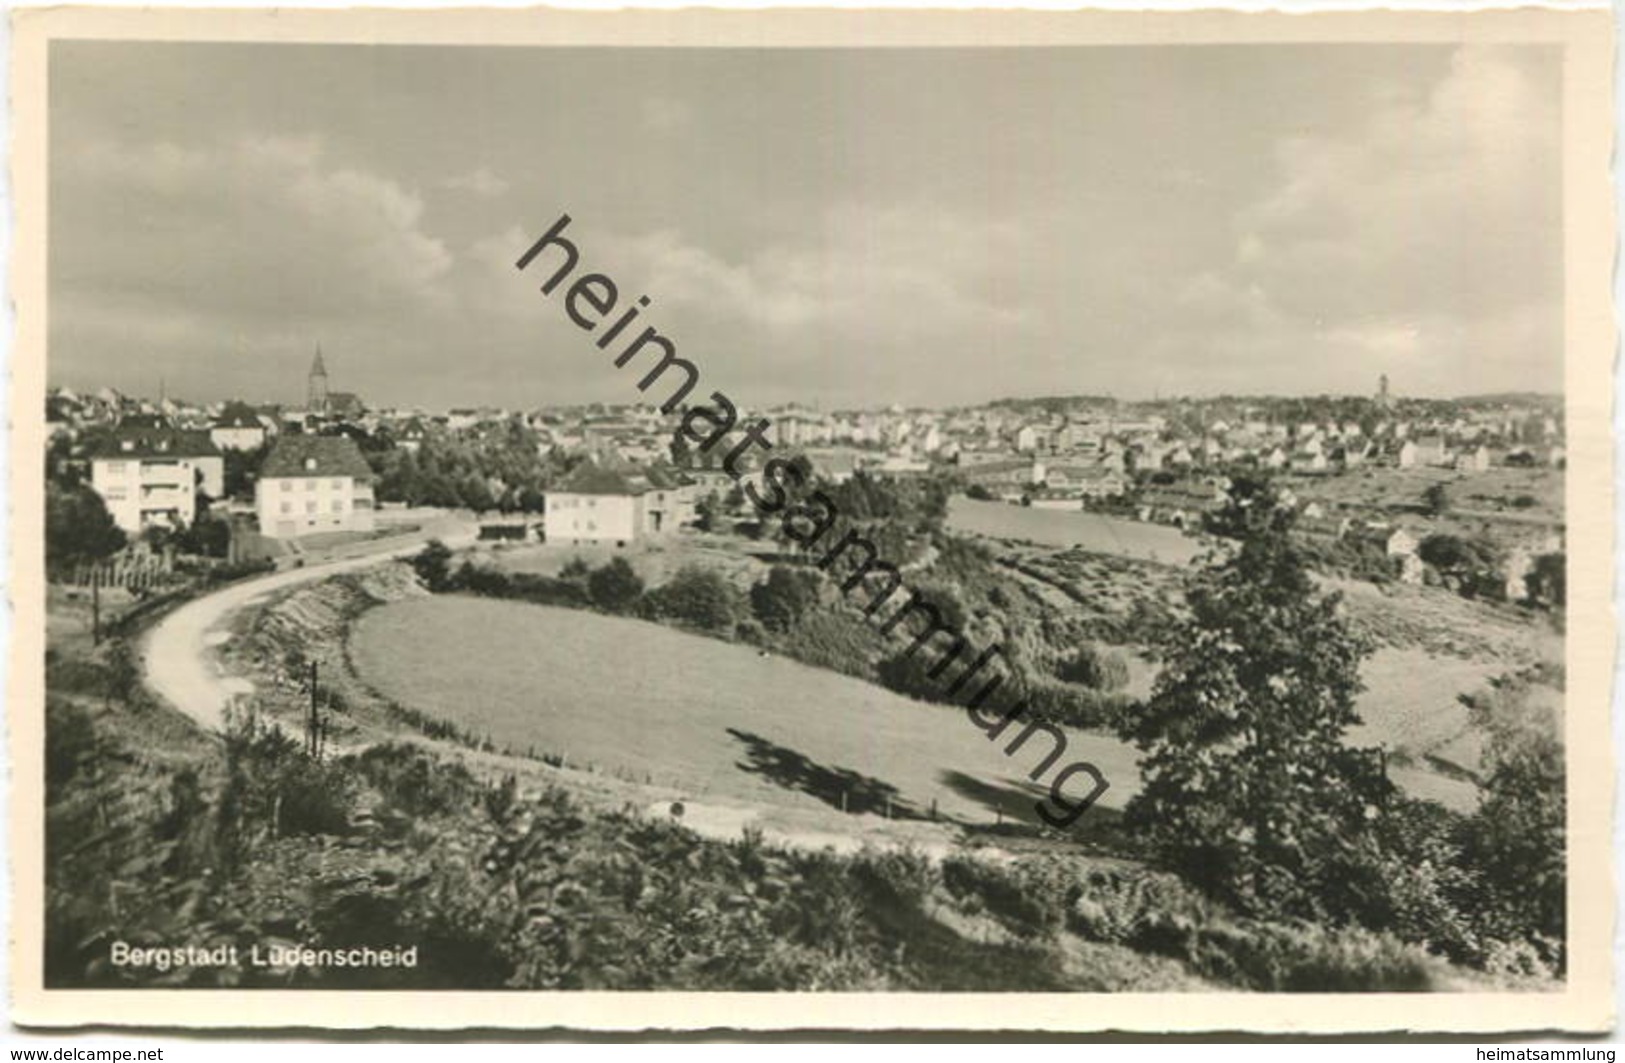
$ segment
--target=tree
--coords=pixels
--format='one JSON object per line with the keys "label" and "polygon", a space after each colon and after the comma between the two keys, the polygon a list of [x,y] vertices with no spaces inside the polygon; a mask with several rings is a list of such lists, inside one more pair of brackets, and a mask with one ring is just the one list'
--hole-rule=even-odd
{"label": "tree", "polygon": [[127,541],[125,533],[117,526],[99,494],[86,487],[65,488],[49,482],[46,488],[46,563],[49,571],[59,572],[78,564],[100,561],[123,548]]}
{"label": "tree", "polygon": [[696,520],[695,525],[698,530],[705,532],[711,532],[715,530],[718,522],[720,505],[717,495],[713,492],[701,498],[695,507]]}
{"label": "tree", "polygon": [[708,568],[689,565],[678,570],[669,581],[651,595],[655,612],[659,616],[676,620],[712,632],[732,632],[740,612],[738,592],[722,575]]}
{"label": "tree", "polygon": [[1290,530],[1293,516],[1266,482],[1242,478],[1234,483],[1228,503],[1209,520],[1209,527],[1232,541],[1186,584],[1186,614],[1163,629],[1160,650],[1165,666],[1148,701],[1139,712],[1126,714],[1119,731],[1142,751],[1143,790],[1125,808],[1130,827],[1190,880],[1249,911],[1312,916],[1325,914],[1321,900],[1344,875],[1388,789],[1372,751],[1346,747],[1345,732],[1360,721],[1353,702],[1361,687],[1359,664],[1368,651],[1339,614],[1338,596],[1318,594]]}
{"label": "tree", "polygon": [[1531,569],[1525,577],[1525,585],[1528,598],[1531,602],[1549,608],[1563,608],[1566,604],[1566,555],[1560,552],[1539,555],[1533,561]]}
{"label": "tree", "polygon": [[816,572],[803,568],[775,564],[764,580],[752,586],[750,593],[751,606],[756,617],[769,630],[781,632],[790,630],[800,618],[817,605],[819,600],[820,578]]}
{"label": "tree", "polygon": [[1503,564],[1503,557],[1495,545],[1487,540],[1441,534],[1427,537],[1418,547],[1418,556],[1437,571],[1449,584],[1466,596],[1499,597],[1504,591],[1504,581],[1500,574]]}
{"label": "tree", "polygon": [[225,497],[236,499],[253,499],[259,473],[269,449],[269,444],[263,444],[259,447],[247,450],[228,449],[223,452],[223,486]]}
{"label": "tree", "polygon": [[1429,515],[1435,517],[1443,515],[1450,509],[1451,501],[1448,490],[1443,482],[1431,484],[1423,493],[1423,509]]}
{"label": "tree", "polygon": [[587,580],[588,593],[594,604],[607,611],[615,613],[627,613],[644,594],[644,582],[625,558],[615,557],[603,566],[592,571]]}
{"label": "tree", "polygon": [[450,563],[453,552],[439,539],[431,539],[411,561],[411,565],[418,577],[431,592],[440,592],[450,585]]}
{"label": "tree", "polygon": [[1562,965],[1566,921],[1565,762],[1558,708],[1562,699],[1536,681],[1541,675],[1521,674],[1496,680],[1490,691],[1467,700],[1474,724],[1486,735],[1482,764],[1481,801],[1469,827],[1468,862],[1480,874],[1484,893],[1475,900],[1480,911],[1498,937],[1535,940],[1555,963]]}
{"label": "tree", "polygon": [[229,555],[232,532],[229,520],[222,518],[200,518],[177,535],[174,541],[182,552],[205,557],[225,558]]}

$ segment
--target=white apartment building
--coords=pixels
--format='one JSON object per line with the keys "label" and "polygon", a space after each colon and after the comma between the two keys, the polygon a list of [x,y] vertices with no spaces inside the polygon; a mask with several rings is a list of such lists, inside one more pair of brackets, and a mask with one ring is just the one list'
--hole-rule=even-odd
{"label": "white apartment building", "polygon": [[147,527],[184,528],[196,520],[199,493],[218,500],[224,493],[224,464],[220,453],[204,433],[183,431],[165,426],[134,425],[117,428],[110,439],[93,454],[91,486],[100,495],[116,524],[129,535],[138,535]]}
{"label": "white apartment building", "polygon": [[341,531],[371,531],[376,521],[372,471],[354,440],[344,436],[294,435],[279,436],[268,454],[256,486],[256,509],[261,534],[276,538],[290,538],[317,533]]}

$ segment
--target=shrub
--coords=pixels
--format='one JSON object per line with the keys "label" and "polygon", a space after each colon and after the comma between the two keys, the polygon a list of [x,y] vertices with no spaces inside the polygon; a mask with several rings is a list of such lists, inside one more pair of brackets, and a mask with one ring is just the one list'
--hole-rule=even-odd
{"label": "shrub", "polygon": [[1087,940],[1127,945],[1184,959],[1190,952],[1192,934],[1213,921],[1214,906],[1204,897],[1175,876],[1166,873],[1134,869],[1099,869],[1088,872],[1066,914],[1067,927]]}
{"label": "shrub", "polygon": [[450,549],[439,539],[431,539],[418,554],[411,559],[411,567],[427,589],[437,593],[447,589],[450,582],[450,563],[453,555]]}
{"label": "shrub", "polygon": [[1325,929],[1309,923],[1290,926],[1249,922],[1241,926],[1213,926],[1199,935],[1193,964],[1204,973],[1230,983],[1265,992],[1419,992],[1433,990],[1438,964],[1420,950],[1389,936],[1353,927]]}
{"label": "shrub", "polygon": [[738,592],[722,575],[710,569],[689,565],[678,570],[669,581],[650,594],[651,606],[658,617],[670,619],[713,633],[732,634],[740,612]]}
{"label": "shrub", "polygon": [[844,611],[830,610],[803,617],[795,626],[784,643],[786,650],[804,663],[864,678],[872,678],[873,672],[869,662],[877,644],[874,631],[853,615]]}
{"label": "shrub", "polygon": [[593,603],[600,608],[613,613],[625,613],[630,611],[644,593],[644,584],[629,562],[617,556],[603,566],[591,572],[587,579],[587,591]]}
{"label": "shrub", "polygon": [[73,780],[83,766],[94,754],[96,747],[96,729],[89,713],[73,702],[48,696],[46,711],[45,742],[45,760],[47,793],[49,801],[59,787]]}
{"label": "shrub", "polygon": [[821,578],[817,572],[806,568],[783,565],[774,565],[764,580],[752,586],[750,593],[751,606],[757,619],[769,630],[780,632],[788,631],[819,602]]}
{"label": "shrub", "polygon": [[1110,692],[1122,689],[1129,683],[1129,673],[1127,663],[1119,653],[1102,653],[1098,647],[1091,645],[1084,645],[1059,664],[1056,670],[1057,678],[1095,690]]}
{"label": "shrub", "polygon": [[1108,728],[1117,726],[1127,703],[1125,699],[1070,683],[1057,682],[1040,677],[1030,678],[1022,691],[1022,699],[1028,706],[1027,717],[1080,728]]}
{"label": "shrub", "polygon": [[418,747],[403,743],[389,743],[371,747],[340,762],[354,768],[356,774],[400,812],[413,817],[451,814],[460,810],[480,787],[462,763],[438,758]]}
{"label": "shrub", "polygon": [[942,861],[941,872],[944,885],[950,895],[962,901],[971,900],[999,919],[1013,932],[1022,936],[1053,936],[1064,926],[1071,903],[1081,892],[1064,861],[1040,857],[1028,857],[1017,863],[1006,863],[963,856],[950,856]]}

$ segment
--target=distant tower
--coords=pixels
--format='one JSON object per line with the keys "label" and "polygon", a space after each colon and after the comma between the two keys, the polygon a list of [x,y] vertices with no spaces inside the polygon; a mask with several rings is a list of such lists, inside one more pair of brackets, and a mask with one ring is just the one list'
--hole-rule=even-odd
{"label": "distant tower", "polygon": [[319,344],[308,376],[307,393],[307,409],[314,411],[325,411],[328,404],[328,378]]}
{"label": "distant tower", "polygon": [[1381,374],[1379,381],[1379,389],[1377,400],[1380,407],[1385,409],[1389,407],[1390,403],[1390,394],[1389,379],[1387,374]]}

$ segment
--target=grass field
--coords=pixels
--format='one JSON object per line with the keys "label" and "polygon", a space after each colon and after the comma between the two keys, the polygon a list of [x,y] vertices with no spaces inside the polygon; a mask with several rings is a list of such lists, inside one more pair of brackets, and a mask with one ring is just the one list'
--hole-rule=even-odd
{"label": "grass field", "polygon": [[1429,530],[1457,534],[1484,534],[1515,539],[1559,526],[1564,520],[1564,471],[1550,468],[1494,468],[1478,474],[1443,469],[1374,467],[1339,476],[1304,478],[1290,483],[1301,501],[1319,501],[1331,512],[1413,523],[1419,513],[1425,491],[1436,483],[1445,486],[1450,502],[1450,514],[1429,526]]}
{"label": "grass field", "polygon": [[1091,552],[1184,566],[1201,551],[1201,544],[1172,527],[1145,523],[1095,513],[1045,510],[955,496],[950,502],[947,524],[950,530],[1001,539],[1029,541],[1049,546],[1076,547]]}
{"label": "grass field", "polygon": [[[672,787],[695,795],[779,806],[839,808],[844,797],[849,813],[883,814],[888,798],[897,816],[927,817],[934,801],[941,816],[971,824],[990,824],[999,815],[1031,824],[1040,792],[1024,777],[1046,754],[1049,742],[1039,735],[1010,758],[957,710],[913,702],[867,683],[733,645],[633,620],[510,602],[443,596],[386,605],[365,615],[352,633],[352,656],[363,677],[386,696],[515,749],[564,755],[571,765],[589,765],[633,781]],[[1111,784],[1098,807],[1117,810],[1137,789],[1135,750],[1103,735],[1072,733],[1065,760],[1088,759]],[[1470,787],[1421,773],[1407,788],[1461,807],[1471,802]]]}

